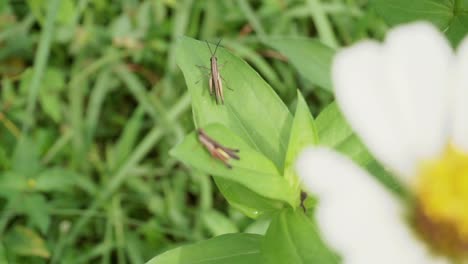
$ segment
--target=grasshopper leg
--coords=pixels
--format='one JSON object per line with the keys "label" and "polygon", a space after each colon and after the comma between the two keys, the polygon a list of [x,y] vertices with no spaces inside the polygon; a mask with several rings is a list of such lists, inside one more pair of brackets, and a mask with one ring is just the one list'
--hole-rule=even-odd
{"label": "grasshopper leg", "polygon": [[220,98],[222,102],[223,105],[224,103],[223,87],[223,86],[221,77],[219,73],[218,71],[218,78],[216,79],[218,83],[219,90],[220,90],[219,92]]}
{"label": "grasshopper leg", "polygon": [[209,84],[210,95],[213,95],[213,79],[211,74],[210,73]]}

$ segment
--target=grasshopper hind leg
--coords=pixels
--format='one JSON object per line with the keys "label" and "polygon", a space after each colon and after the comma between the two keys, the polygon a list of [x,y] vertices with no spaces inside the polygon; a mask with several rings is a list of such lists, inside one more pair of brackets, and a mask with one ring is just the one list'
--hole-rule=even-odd
{"label": "grasshopper hind leg", "polygon": [[213,85],[214,87],[213,83],[213,79],[210,73],[209,83],[209,87],[210,95],[213,95]]}
{"label": "grasshopper hind leg", "polygon": [[222,104],[224,104],[224,100],[223,87],[222,80],[220,75],[218,71],[218,78],[216,79],[218,83],[219,92],[221,101],[222,101]]}

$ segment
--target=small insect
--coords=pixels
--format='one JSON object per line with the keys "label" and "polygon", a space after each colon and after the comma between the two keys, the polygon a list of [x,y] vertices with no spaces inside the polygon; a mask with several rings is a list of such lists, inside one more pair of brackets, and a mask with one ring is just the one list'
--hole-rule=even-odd
{"label": "small insect", "polygon": [[217,104],[222,103],[220,104],[224,104],[224,99],[223,88],[222,79],[223,79],[219,72],[218,62],[217,59],[216,54],[217,48],[218,48],[221,41],[221,38],[216,45],[214,52],[212,50],[208,42],[206,40],[206,43],[210,51],[211,56],[210,59],[210,68],[207,69],[210,71],[209,82],[210,94],[215,96],[216,102]]}
{"label": "small insect", "polygon": [[234,149],[225,147],[221,145],[206,134],[203,129],[198,129],[198,138],[200,142],[201,142],[214,158],[221,160],[229,169],[232,169],[232,167],[228,162],[231,158],[236,160],[240,160],[239,156],[235,153],[238,153],[240,151],[238,149]]}

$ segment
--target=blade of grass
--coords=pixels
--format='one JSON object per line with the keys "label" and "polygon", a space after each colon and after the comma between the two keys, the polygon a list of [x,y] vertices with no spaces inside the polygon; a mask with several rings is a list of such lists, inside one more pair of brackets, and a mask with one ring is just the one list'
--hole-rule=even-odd
{"label": "blade of grass", "polygon": [[87,159],[85,157],[86,153],[85,144],[86,141],[84,125],[84,108],[85,92],[89,85],[89,78],[76,85],[70,86],[69,91],[68,89],[69,107],[70,124],[73,132],[72,137],[71,143],[73,148],[72,157],[72,165],[76,168],[83,168],[86,166],[85,163]]}
{"label": "blade of grass", "polygon": [[115,52],[115,50],[109,50],[106,55],[94,61],[83,69],[80,70],[77,74],[73,76],[71,80],[67,86],[70,87],[75,87],[95,73],[100,69],[106,66],[110,66],[118,63],[118,61],[125,58],[131,54],[127,51],[119,52]]}
{"label": "blade of grass", "polygon": [[[107,220],[106,222],[105,229],[104,240],[103,244],[112,244],[112,238],[113,240],[112,233],[112,225],[111,221]],[[111,253],[110,251],[107,251],[103,252],[101,256],[102,256],[101,261],[102,264],[106,264],[111,263],[110,261],[111,257]],[[112,216],[110,211],[108,211],[107,214],[108,214],[107,219],[111,219]]]}
{"label": "blade of grass", "polygon": [[109,71],[105,71],[100,73],[93,88],[89,97],[89,100],[86,117],[85,121],[86,127],[87,144],[90,145],[95,135],[95,133],[98,123],[102,105],[110,88],[111,73]]}
{"label": "blade of grass", "polygon": [[125,237],[124,230],[125,228],[123,222],[123,214],[121,206],[121,201],[120,194],[117,194],[112,197],[111,211],[113,216],[112,219],[114,227],[116,250],[117,248],[117,258],[119,264],[126,264],[125,251]]}
{"label": "blade of grass", "polygon": [[319,0],[307,0],[308,6],[321,40],[323,43],[333,48],[338,47],[338,42],[334,34],[332,27],[322,6]]}
{"label": "blade of grass", "polygon": [[48,163],[65,147],[66,147],[72,137],[73,131],[67,127],[66,127],[59,138],[55,141],[55,142],[48,150],[45,154],[41,161],[44,165]]}
{"label": "blade of grass", "polygon": [[[173,30],[171,36],[171,43],[175,43],[180,36],[184,35],[187,29],[189,21],[191,10],[193,4],[193,0],[185,0],[180,3],[176,13],[175,18],[173,22]],[[170,45],[167,60],[166,70],[169,75],[176,69],[176,49],[177,45]]]}
{"label": "blade of grass", "polygon": [[71,120],[70,120],[72,128],[75,133],[72,136],[73,156],[73,160],[72,164],[77,167],[84,166],[84,161],[87,161],[84,157],[85,153],[86,131],[84,128],[84,119],[83,115],[84,101],[84,90],[91,75],[97,73],[103,66],[111,66],[119,62],[120,60],[129,54],[126,52],[115,52],[111,50],[107,55],[93,62],[81,71],[74,75],[68,85],[70,105],[70,113]]}
{"label": "blade of grass", "polygon": [[254,29],[258,36],[261,40],[264,40],[267,35],[265,30],[260,21],[257,17],[255,13],[252,9],[248,2],[245,0],[238,0],[237,2],[239,6],[242,10],[246,17],[249,22]]}
{"label": "blade of grass", "polygon": [[[83,228],[93,216],[95,211],[99,209],[112,195],[121,185],[125,181],[129,171],[131,171],[146,155],[162,137],[164,134],[164,129],[160,127],[154,127],[142,140],[140,143],[116,173],[112,176],[110,180],[81,217],[78,220],[73,227],[68,237],[57,244],[52,257],[51,263],[58,263],[65,247],[73,243],[77,238]],[[169,112],[169,116],[173,121],[190,107],[190,95],[186,92]]]}
{"label": "blade of grass", "polygon": [[35,107],[40,87],[40,84],[46,68],[49,56],[50,50],[53,34],[55,21],[60,2],[60,0],[52,0],[48,2],[47,11],[47,17],[45,25],[40,38],[37,52],[34,61],[35,61],[34,66],[32,79],[28,90],[27,113],[27,117],[23,123],[23,131],[26,132],[33,126],[34,122]]}
{"label": "blade of grass", "polygon": [[150,98],[146,91],[144,86],[137,77],[126,68],[122,66],[116,67],[116,74],[130,91],[131,93],[139,103],[151,117],[156,123],[158,120],[158,114],[155,109],[150,100]]}
{"label": "blade of grass", "polygon": [[0,32],[0,42],[4,41],[10,37],[15,35],[22,31],[27,32],[29,29],[33,24],[35,20],[33,15],[29,14],[22,22],[7,29]]}

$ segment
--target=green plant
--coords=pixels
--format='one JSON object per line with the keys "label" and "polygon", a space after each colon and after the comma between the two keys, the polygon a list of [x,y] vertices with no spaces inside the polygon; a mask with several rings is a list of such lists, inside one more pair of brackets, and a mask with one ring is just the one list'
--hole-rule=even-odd
{"label": "green plant", "polygon": [[[212,158],[198,141],[196,132],[187,135],[183,142],[172,150],[171,154],[190,166],[213,176],[218,187],[229,203],[250,217],[271,219],[271,223],[263,236],[243,234],[230,234],[204,242],[166,252],[148,262],[152,264],[171,263],[340,263],[340,258],[321,241],[319,232],[315,227],[312,218],[315,200],[312,196],[301,202],[301,189],[293,164],[301,150],[309,145],[325,145],[336,149],[349,156],[356,162],[369,170],[390,188],[400,195],[404,195],[404,190],[371,156],[346,123],[335,104],[331,104],[314,120],[302,95],[298,92],[294,117],[267,83],[245,62],[224,49],[219,48],[219,60],[227,63],[222,71],[225,81],[234,89],[225,93],[225,105],[217,105],[209,94],[207,82],[196,82],[204,74],[195,66],[207,64],[209,55],[204,43],[185,37],[179,41],[177,62],[183,73],[192,98],[193,119],[196,127],[204,130],[223,145],[240,149],[240,161],[231,161],[232,169],[227,168],[220,162]],[[448,28],[447,34],[455,46],[465,33],[459,26],[457,20],[464,16],[456,11],[465,8],[461,2],[433,3],[429,1],[372,1],[375,8],[392,25],[424,18],[431,20],[437,25]],[[328,91],[332,89],[330,78],[330,66],[333,50],[315,40],[296,38],[269,38],[263,35],[261,40],[286,55],[301,74],[311,82]],[[442,10],[455,10],[456,16],[424,16],[431,13],[435,5]],[[333,39],[328,35],[323,41],[333,44]],[[241,244],[246,247],[235,250]],[[246,238],[253,243],[245,243]],[[402,8],[408,12],[399,12]],[[413,12],[412,7],[419,8]]]}

